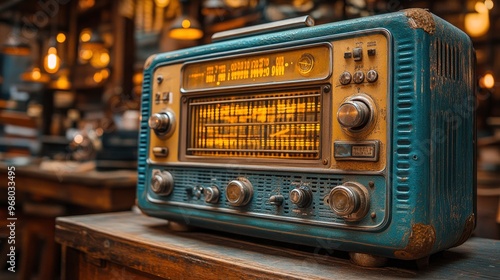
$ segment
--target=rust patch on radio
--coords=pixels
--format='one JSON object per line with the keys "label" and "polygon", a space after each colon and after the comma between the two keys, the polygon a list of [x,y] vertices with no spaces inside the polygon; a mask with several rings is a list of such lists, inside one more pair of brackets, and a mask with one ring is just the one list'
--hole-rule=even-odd
{"label": "rust patch on radio", "polygon": [[409,260],[418,259],[429,255],[432,249],[435,242],[436,236],[435,231],[433,227],[429,225],[420,224],[416,224],[412,226],[412,231],[410,236],[409,241],[405,249],[394,252],[395,257],[401,259],[405,260]]}
{"label": "rust patch on radio", "polygon": [[435,32],[436,28],[434,19],[431,13],[424,9],[421,9],[416,8],[412,9],[409,9],[405,10],[405,14],[408,18],[409,26],[415,29],[420,28],[424,30],[426,32],[432,35]]}
{"label": "rust patch on radio", "polygon": [[471,214],[465,223],[463,232],[459,240],[452,246],[455,247],[456,247],[462,244],[471,236],[473,231],[475,227],[475,215],[473,214]]}
{"label": "rust patch on radio", "polygon": [[156,56],[155,54],[150,56],[146,59],[144,66],[144,70],[147,70],[151,65]]}

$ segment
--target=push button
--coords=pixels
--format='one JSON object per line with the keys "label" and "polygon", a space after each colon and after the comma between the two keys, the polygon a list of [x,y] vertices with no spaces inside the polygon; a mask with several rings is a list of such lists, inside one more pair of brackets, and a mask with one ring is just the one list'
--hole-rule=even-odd
{"label": "push button", "polygon": [[362,60],[362,48],[354,48],[353,51],[353,57],[355,61],[358,61]]}

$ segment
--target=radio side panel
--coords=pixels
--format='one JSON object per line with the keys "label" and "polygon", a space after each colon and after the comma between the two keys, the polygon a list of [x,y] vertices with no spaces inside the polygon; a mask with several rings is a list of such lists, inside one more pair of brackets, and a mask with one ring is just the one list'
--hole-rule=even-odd
{"label": "radio side panel", "polygon": [[430,41],[429,48],[431,62],[430,67],[430,91],[431,97],[430,114],[431,132],[430,143],[426,143],[429,149],[423,151],[430,156],[430,175],[431,181],[430,204],[431,221],[436,231],[436,243],[444,247],[458,246],[470,237],[475,226],[475,177],[476,171],[475,144],[475,77],[474,50],[468,36],[454,27],[440,19],[436,18],[436,32]]}

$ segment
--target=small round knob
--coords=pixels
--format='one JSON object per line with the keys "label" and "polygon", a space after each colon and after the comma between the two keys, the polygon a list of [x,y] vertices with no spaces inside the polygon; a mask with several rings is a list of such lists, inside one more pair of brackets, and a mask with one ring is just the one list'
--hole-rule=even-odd
{"label": "small round knob", "polygon": [[304,187],[299,187],[301,188],[296,188],[290,191],[290,201],[298,207],[301,208],[305,208],[309,206],[311,204],[312,200],[312,193],[308,188]]}
{"label": "small round knob", "polygon": [[347,101],[342,104],[339,108],[337,114],[337,118],[339,122],[343,127],[350,128],[359,128],[363,126],[367,123],[370,118],[370,108],[364,102],[360,101],[356,101]]}
{"label": "small round knob", "polygon": [[165,132],[169,129],[171,122],[169,115],[166,113],[156,113],[152,115],[151,115],[148,122],[149,127],[154,130],[158,132]]}
{"label": "small round knob", "polygon": [[212,186],[210,187],[204,188],[203,192],[204,194],[206,204],[207,203],[215,204],[216,203],[219,201],[219,197],[220,193],[218,188],[216,186]]}
{"label": "small round knob", "polygon": [[249,203],[252,197],[253,193],[253,188],[251,184],[247,179],[241,178],[242,179],[233,180],[229,182],[226,188],[226,197],[230,205],[235,206],[244,206]]}
{"label": "small round knob", "polygon": [[151,179],[151,190],[155,193],[162,196],[167,196],[171,194],[174,186],[174,183],[172,175],[169,172],[165,171],[159,172],[161,171],[156,171]]}
{"label": "small round knob", "polygon": [[378,77],[378,72],[376,70],[372,69],[367,72],[367,77],[365,78],[369,81],[367,82],[373,83],[373,82],[377,81]]}
{"label": "small round knob", "polygon": [[352,77],[350,73],[346,71],[342,73],[339,79],[339,80],[342,85],[346,85],[350,83],[352,79]]}
{"label": "small round knob", "polygon": [[365,78],[365,77],[364,73],[361,71],[356,71],[354,74],[354,75],[353,79],[354,83],[359,84],[363,82]]}
{"label": "small round knob", "polygon": [[368,210],[369,206],[369,202],[368,193],[365,187],[359,183],[351,182],[347,182],[342,185],[334,187],[330,192],[328,198],[328,203],[330,207],[337,215],[345,218],[351,221],[358,220],[365,216]]}

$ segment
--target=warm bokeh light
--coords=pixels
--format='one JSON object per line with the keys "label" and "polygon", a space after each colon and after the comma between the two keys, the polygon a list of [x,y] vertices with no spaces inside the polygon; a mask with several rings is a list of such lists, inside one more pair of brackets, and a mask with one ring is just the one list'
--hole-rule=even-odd
{"label": "warm bokeh light", "polygon": [[183,28],[189,28],[191,25],[191,23],[188,19],[184,19],[181,24]]}
{"label": "warm bokeh light", "polygon": [[89,42],[91,38],[92,34],[91,30],[87,28],[85,29],[83,29],[80,34],[80,40],[83,42]]}
{"label": "warm bokeh light", "polygon": [[60,43],[64,43],[66,40],[66,35],[63,33],[58,33],[56,37],[57,42]]}
{"label": "warm bokeh light", "polygon": [[100,72],[96,72],[93,76],[93,79],[95,83],[99,83],[103,81],[103,77],[101,73]]}
{"label": "warm bokeh light", "polygon": [[41,72],[39,68],[34,68],[32,72],[31,73],[32,79],[35,80],[35,81],[40,79],[41,77]]}
{"label": "warm bokeh light", "polygon": [[102,76],[103,79],[107,79],[108,78],[110,73],[109,70],[110,69],[102,69],[100,72]]}
{"label": "warm bokeh light", "polygon": [[170,30],[169,35],[172,38],[182,40],[195,40],[199,39],[203,36],[203,32],[201,30],[192,28],[187,29],[183,29],[179,28],[180,29],[176,29]]}
{"label": "warm bokeh light", "polygon": [[489,10],[493,9],[494,5],[494,2],[491,0],[485,0],[484,3],[487,9]]}
{"label": "warm bokeh light", "polygon": [[93,52],[90,50],[86,49],[82,49],[81,51],[80,49],[80,57],[81,59],[86,61],[91,59],[93,55]]}
{"label": "warm bokeh light", "polygon": [[102,48],[101,49],[95,50],[93,53],[93,55],[90,61],[90,64],[94,67],[99,69],[102,68],[107,67],[110,61],[110,57],[109,53],[106,49]]}
{"label": "warm bokeh light", "polygon": [[82,143],[84,138],[83,137],[81,134],[76,134],[78,135],[75,135],[73,140],[76,144],[80,144]]}
{"label": "warm bokeh light", "polygon": [[490,73],[486,73],[480,80],[480,85],[481,87],[490,89],[494,87],[495,85],[495,81],[494,76]]}
{"label": "warm bokeh light", "polygon": [[155,5],[161,8],[165,8],[170,2],[170,0],[154,0]]}
{"label": "warm bokeh light", "polygon": [[488,13],[488,9],[484,2],[478,1],[477,3],[476,1],[475,8],[476,12],[481,14],[484,13]]}
{"label": "warm bokeh light", "polygon": [[465,15],[465,30],[467,34],[468,34],[472,37],[480,37],[484,35],[488,32],[490,26],[489,13],[487,12],[485,13],[469,13]]}

